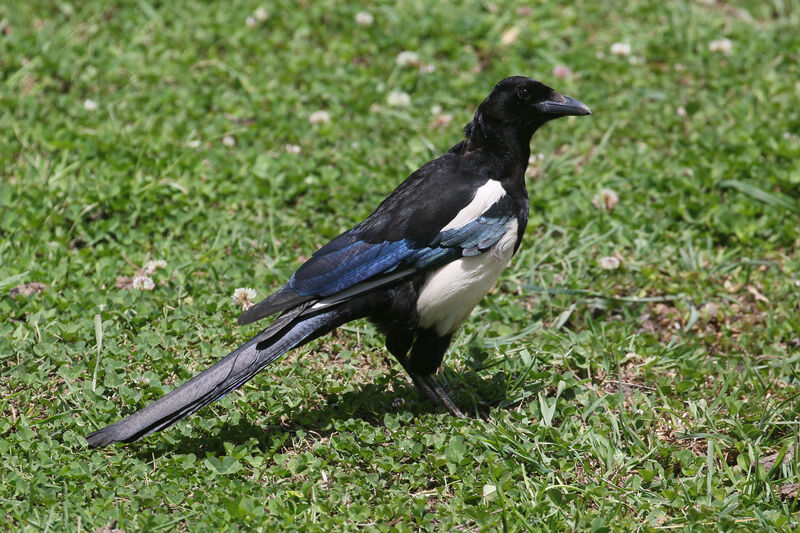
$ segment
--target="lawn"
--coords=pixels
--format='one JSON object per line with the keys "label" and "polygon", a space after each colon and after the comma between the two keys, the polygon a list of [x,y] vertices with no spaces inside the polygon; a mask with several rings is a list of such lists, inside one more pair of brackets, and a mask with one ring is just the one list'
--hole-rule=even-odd
{"label": "lawn", "polygon": [[[0,530],[90,531],[113,525],[126,531],[347,530],[788,530],[798,528],[800,352],[800,6],[799,0],[558,2],[385,2],[362,4],[324,1],[208,2],[16,2],[0,6],[0,460]],[[285,357],[240,390],[171,429],[134,444],[89,451],[83,436],[142,407],[225,355],[260,328],[236,326],[235,288],[254,287],[260,299],[275,289],[319,246],[365,217],[407,174],[457,143],[475,108],[501,77],[528,74],[591,106],[594,116],[551,122],[534,136],[528,176],[531,216],[521,251],[453,341],[442,379],[464,410],[489,403],[491,419],[456,419],[422,401],[371,325],[356,322]],[[130,280],[150,263],[152,290],[133,288]]]}

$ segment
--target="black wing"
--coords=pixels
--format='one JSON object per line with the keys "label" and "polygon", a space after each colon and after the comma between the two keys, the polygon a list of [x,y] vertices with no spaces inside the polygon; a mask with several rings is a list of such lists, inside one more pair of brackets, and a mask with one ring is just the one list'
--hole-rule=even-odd
{"label": "black wing", "polygon": [[465,158],[449,153],[422,167],[406,180],[365,220],[322,247],[296,271],[286,285],[239,317],[239,323],[245,324],[311,300],[341,301],[422,270],[435,268],[460,257],[479,254],[496,243],[505,232],[516,211],[511,199],[501,194],[474,217],[452,227],[448,227],[460,212],[475,199],[476,192],[490,180],[488,176],[465,164]]}

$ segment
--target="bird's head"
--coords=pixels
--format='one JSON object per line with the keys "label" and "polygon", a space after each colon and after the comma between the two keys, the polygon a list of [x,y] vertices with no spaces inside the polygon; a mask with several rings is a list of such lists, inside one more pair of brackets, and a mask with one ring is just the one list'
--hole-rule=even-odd
{"label": "bird's head", "polygon": [[527,145],[532,134],[542,125],[550,120],[565,116],[575,116],[590,115],[591,111],[585,104],[573,98],[561,94],[550,87],[536,80],[522,76],[513,76],[504,79],[497,84],[487,98],[480,104],[473,120],[464,131],[468,139],[476,134],[487,138],[494,134],[512,133]]}

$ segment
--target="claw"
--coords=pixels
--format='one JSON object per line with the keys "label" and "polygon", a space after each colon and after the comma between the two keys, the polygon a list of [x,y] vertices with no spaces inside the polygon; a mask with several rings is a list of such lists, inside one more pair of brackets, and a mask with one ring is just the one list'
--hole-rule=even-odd
{"label": "claw", "polygon": [[411,378],[414,384],[427,400],[436,405],[443,404],[450,414],[458,418],[464,418],[465,416],[462,411],[458,408],[448,395],[442,386],[438,382],[433,375],[423,375],[414,373],[410,370],[407,358],[403,355],[398,355],[392,352]]}
{"label": "claw", "polygon": [[433,375],[422,376],[417,374],[411,374],[412,379],[417,386],[429,400],[436,404],[440,403],[443,404],[450,414],[458,418],[465,418],[464,414],[454,403],[444,389],[438,382]]}

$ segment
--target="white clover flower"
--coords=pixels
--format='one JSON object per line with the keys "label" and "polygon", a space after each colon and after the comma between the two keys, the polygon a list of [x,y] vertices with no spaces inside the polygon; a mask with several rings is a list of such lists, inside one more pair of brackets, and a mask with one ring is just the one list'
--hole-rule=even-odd
{"label": "white clover flower", "polygon": [[676,109],[676,114],[681,117],[686,117],[688,113],[687,113],[686,109],[682,106],[681,106]]}
{"label": "white clover flower", "polygon": [[242,309],[246,311],[255,305],[254,301],[258,293],[254,289],[246,287],[235,288],[232,299],[236,305],[241,305]]}
{"label": "white clover flower", "polygon": [[397,65],[402,66],[415,65],[415,66],[420,64],[420,59],[419,55],[415,52],[411,51],[403,51],[398,54],[396,61]]}
{"label": "white clover flower", "polygon": [[99,107],[99,103],[91,99],[87,99],[83,102],[83,106],[85,110],[89,111],[93,111],[97,110]]}
{"label": "white clover flower", "polygon": [[611,45],[610,50],[611,54],[625,57],[630,55],[632,50],[631,45],[625,42],[616,42]]}
{"label": "white clover flower", "polygon": [[331,119],[330,115],[327,111],[323,110],[319,110],[312,113],[309,117],[309,123],[314,124],[329,123]]}
{"label": "white clover flower", "polygon": [[453,115],[445,113],[435,115],[428,127],[435,128],[445,128],[451,123],[453,119]]}
{"label": "white clover flower", "polygon": [[165,260],[150,260],[144,265],[143,272],[146,274],[150,274],[154,273],[157,269],[161,268],[165,268],[167,264]]}
{"label": "white clover flower", "polygon": [[618,202],[619,198],[616,192],[609,188],[605,188],[593,198],[592,203],[596,209],[612,211]]}
{"label": "white clover flower", "polygon": [[153,290],[155,286],[154,282],[150,276],[144,275],[134,276],[131,287],[138,290],[144,290],[149,291]]}
{"label": "white clover flower", "polygon": [[363,10],[355,15],[355,20],[357,24],[364,26],[368,26],[373,24],[374,18],[372,14]]}
{"label": "white clover flower", "polygon": [[504,32],[501,38],[501,43],[506,46],[513,44],[518,38],[520,34],[520,28],[517,26],[513,26]]}
{"label": "white clover flower", "polygon": [[258,7],[253,13],[253,17],[257,20],[262,22],[268,19],[269,17],[269,13],[266,8],[262,7]]}
{"label": "white clover flower", "polygon": [[422,74],[429,74],[435,72],[436,68],[435,64],[431,63],[429,64],[420,64],[419,68],[419,72]]}
{"label": "white clover flower", "polygon": [[295,154],[299,154],[301,152],[301,148],[299,145],[293,144],[287,144],[283,147],[287,153],[295,155]]}
{"label": "white clover flower", "polygon": [[561,79],[566,79],[572,77],[573,73],[571,69],[564,65],[556,65],[553,69],[552,73],[554,77]]}
{"label": "white clover flower", "polygon": [[431,111],[433,118],[429,125],[430,128],[445,128],[452,122],[453,118],[453,114],[442,113],[443,110],[441,106],[437,104],[431,107]]}
{"label": "white clover flower", "polygon": [[616,257],[610,256],[606,256],[608,257],[603,257],[599,259],[598,263],[601,268],[607,270],[617,270],[620,266],[620,261]]}
{"label": "white clover flower", "polygon": [[246,25],[251,28],[255,28],[258,24],[257,20],[252,16],[248,16],[245,21]]}
{"label": "white clover flower", "polygon": [[387,105],[394,107],[407,107],[410,105],[411,101],[410,97],[407,93],[398,91],[394,91],[389,93],[387,97]]}
{"label": "white clover flower", "polygon": [[726,38],[722,38],[724,39],[713,40],[708,44],[709,51],[722,53],[726,55],[731,55],[733,45],[732,41]]}
{"label": "white clover flower", "polygon": [[196,148],[200,147],[201,143],[201,141],[196,139],[195,140],[191,140],[187,142],[187,146],[191,148]]}
{"label": "white clover flower", "polygon": [[236,143],[235,138],[229,135],[227,135],[222,138],[222,144],[228,147],[233,147]]}

